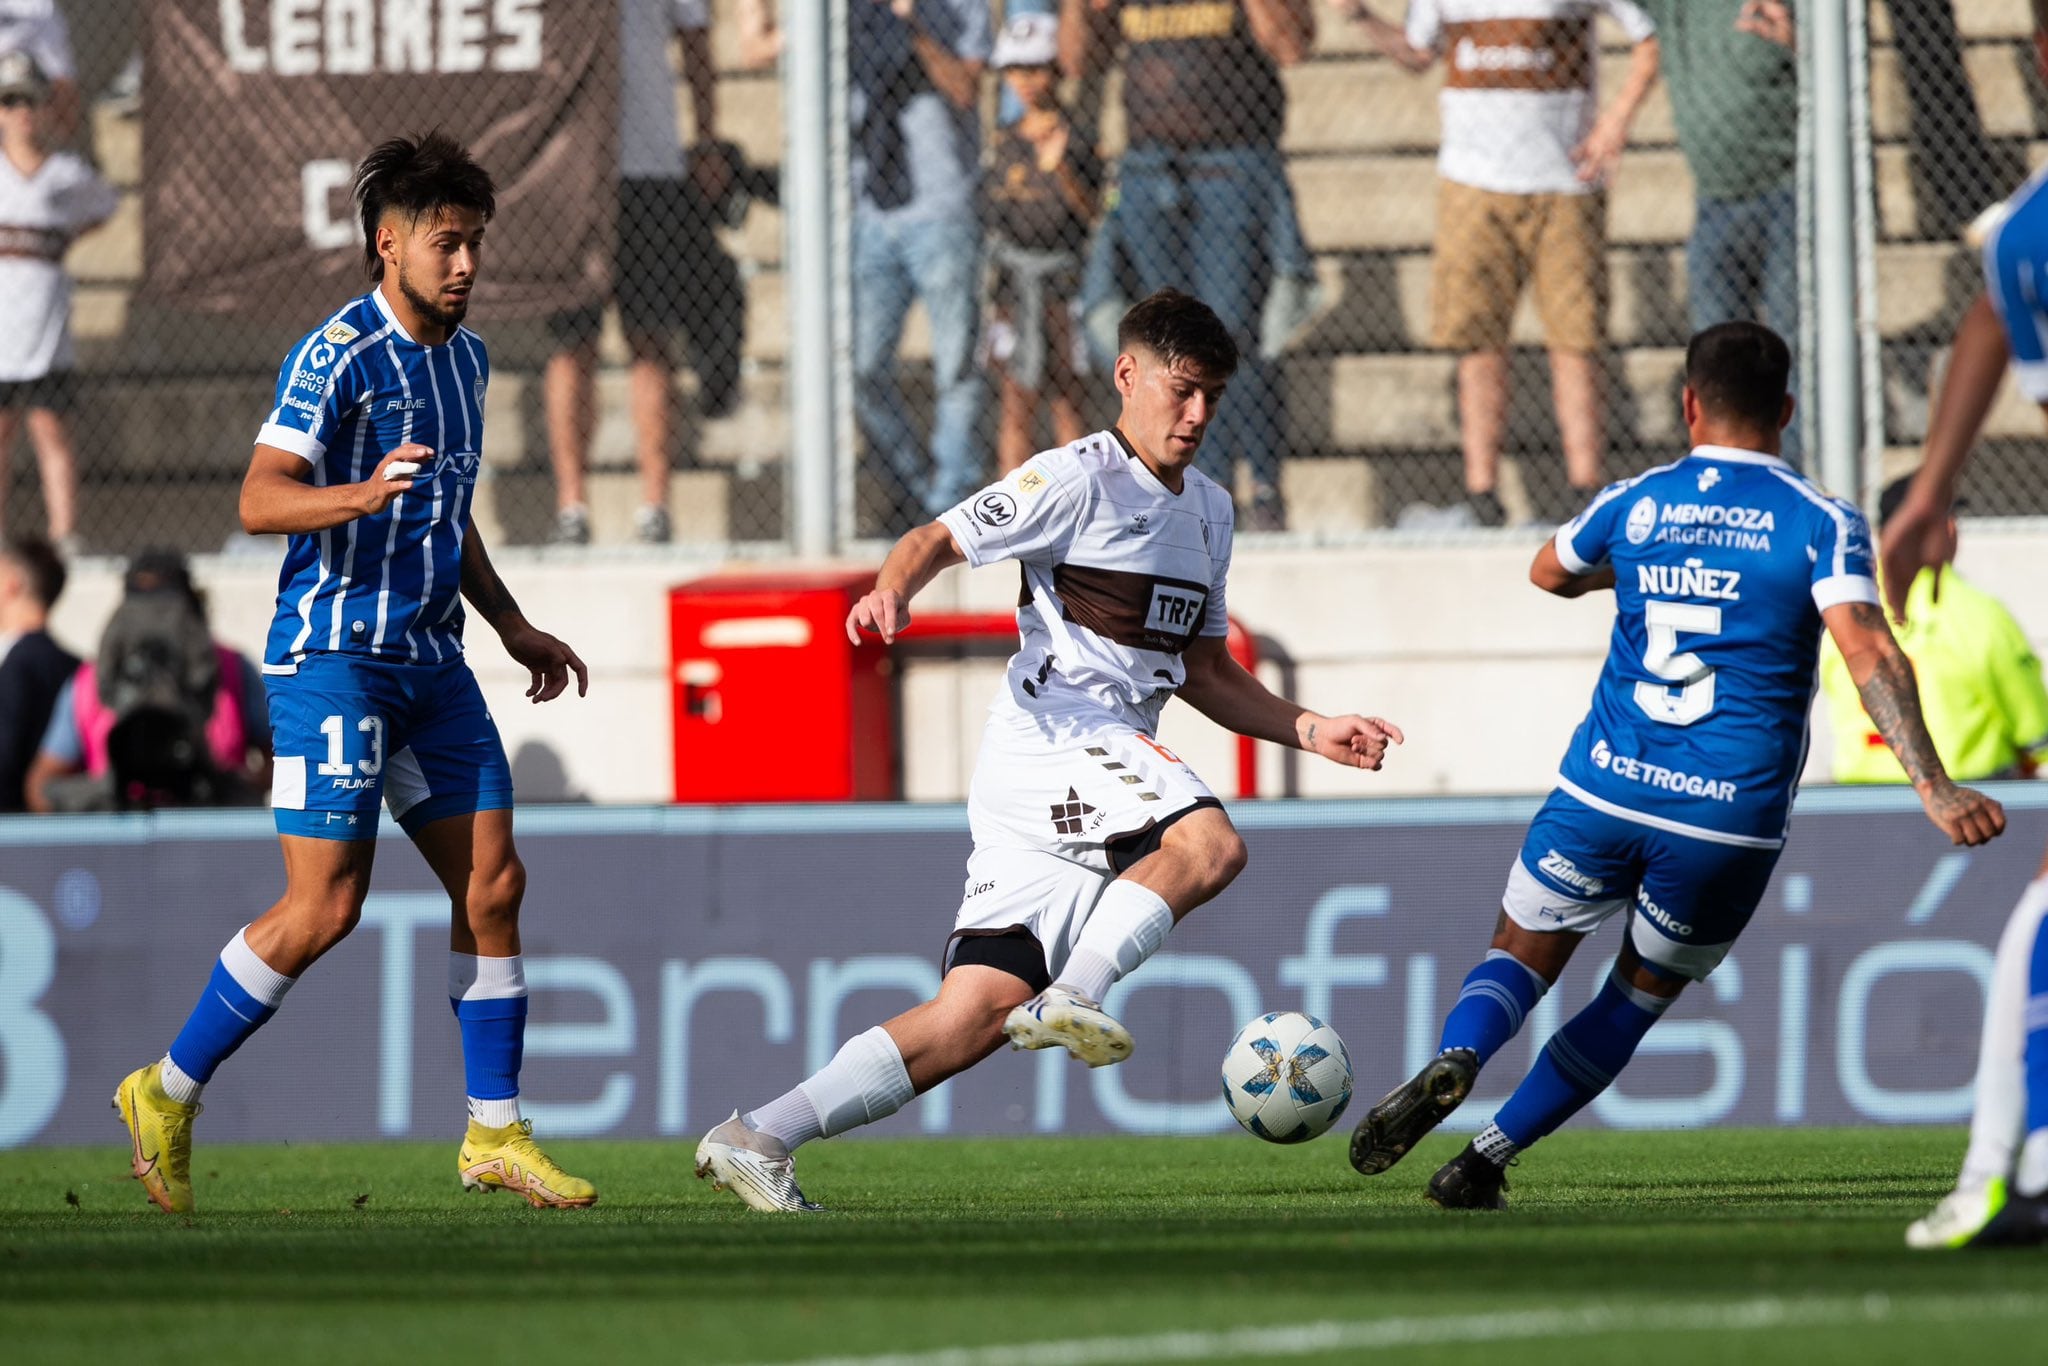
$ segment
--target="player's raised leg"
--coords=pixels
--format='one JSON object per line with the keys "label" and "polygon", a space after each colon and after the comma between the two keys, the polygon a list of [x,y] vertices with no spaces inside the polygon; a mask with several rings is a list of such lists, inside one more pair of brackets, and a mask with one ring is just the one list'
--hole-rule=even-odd
{"label": "player's raised leg", "polygon": [[1921,1251],[2039,1241],[2048,1238],[2048,947],[2041,929],[2048,918],[2048,869],[2026,888],[1999,940],[1985,1011],[1969,1144],[1956,1188],[1906,1231],[1907,1245]]}
{"label": "player's raised leg", "polygon": [[[599,1194],[592,1183],[567,1173],[533,1141],[531,1122],[522,1118],[518,1097],[528,999],[518,927],[527,876],[514,846],[509,771],[501,767],[503,750],[465,667],[460,678],[450,679],[446,705],[404,751],[417,759],[425,788],[438,794],[408,808],[400,819],[451,898],[448,992],[462,1040],[468,1120],[458,1155],[458,1173],[465,1190],[512,1190],[537,1208],[580,1208],[595,1204]],[[433,803],[482,808],[437,815]],[[483,761],[474,766],[452,761],[467,748]],[[393,802],[407,800],[394,779]]]}
{"label": "player's raised leg", "polygon": [[[696,1173],[760,1211],[810,1213],[820,1208],[806,1199],[795,1178],[793,1150],[814,1139],[833,1136],[892,1115],[914,1097],[983,1060],[1003,1043],[1003,1019],[1032,993],[1032,983],[1008,970],[982,963],[954,963],[936,997],[846,1042],[826,1066],[784,1095],[752,1111],[737,1113],[705,1135],[696,1152]],[[1043,982],[1042,949],[1027,935],[1026,960],[1040,963],[1038,981]]]}
{"label": "player's raised leg", "polygon": [[218,1067],[275,1014],[298,977],[357,924],[374,857],[374,841],[343,841],[282,835],[287,880],[286,895],[255,922],[238,931],[222,951],[197,1002],[163,1059],[130,1073],[118,1086],[113,1105],[130,1133],[133,1171],[151,1200],[168,1213],[188,1213],[195,1207],[189,1173],[192,1121],[201,1111],[200,1095]]}
{"label": "player's raised leg", "polygon": [[1135,860],[1103,890],[1054,983],[1010,1012],[1003,1027],[1013,1046],[1026,1049],[1062,1047],[1092,1068],[1122,1062],[1135,1048],[1128,1030],[1100,1008],[1108,989],[1156,952],[1178,920],[1228,887],[1247,864],[1247,848],[1223,809],[1212,801],[1186,809],[1157,836],[1156,847]]}
{"label": "player's raised leg", "polygon": [[1415,1074],[1384,1095],[1355,1126],[1350,1146],[1350,1163],[1363,1175],[1376,1175],[1390,1169],[1462,1104],[1472,1091],[1482,1067],[1515,1035],[1560,973],[1582,935],[1568,930],[1541,934],[1521,928],[1503,910],[1487,955],[1466,975],[1460,994],[1445,1022],[1436,1054]]}
{"label": "player's raised leg", "polygon": [[1647,1033],[1681,991],[1688,979],[1642,960],[1631,943],[1626,945],[1596,998],[1552,1037],[1523,1081],[1471,1144],[1432,1178],[1427,1192],[1431,1201],[1447,1208],[1496,1209],[1505,1207],[1505,1168],[1517,1152],[1552,1132],[1612,1083]]}
{"label": "player's raised leg", "polygon": [[1627,843],[1627,829],[1554,792],[1532,823],[1509,876],[1488,953],[1467,975],[1443,1026],[1438,1052],[1413,1076],[1391,1090],[1361,1118],[1351,1138],[1350,1161],[1362,1175],[1377,1175],[1390,1169],[1467,1099],[1482,1068],[1519,1030],[1566,965],[1581,938],[1629,902],[1614,892],[1632,884],[1634,875],[1594,833],[1597,828]]}

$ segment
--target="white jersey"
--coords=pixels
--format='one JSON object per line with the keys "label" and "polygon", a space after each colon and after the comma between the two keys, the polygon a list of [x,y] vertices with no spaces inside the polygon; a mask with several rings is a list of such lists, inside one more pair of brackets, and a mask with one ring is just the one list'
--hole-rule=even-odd
{"label": "white jersey", "polygon": [[1178,495],[1166,488],[1115,431],[1101,431],[1035,457],[1017,470],[939,517],[971,566],[1018,560],[1024,577],[1017,616],[1022,641],[991,711],[1019,718],[1070,717],[1091,712],[1151,734],[1166,701],[1186,680],[1183,652],[1198,637],[1227,635],[1226,582],[1232,548],[1233,510],[1229,495],[1207,476],[1190,468]]}
{"label": "white jersey", "polygon": [[1628,0],[1410,0],[1405,34],[1412,47],[1442,54],[1447,71],[1442,92],[1439,173],[1444,179],[1498,193],[1586,193],[1596,188],[1580,181],[1570,153],[1591,130],[1597,111],[1597,47],[1593,21],[1603,13],[1617,20],[1631,42],[1639,42],[1655,33],[1650,17]]}
{"label": "white jersey", "polygon": [[54,152],[31,174],[23,174],[8,157],[0,156],[0,382],[23,382],[72,368],[74,357],[70,331],[71,285],[61,260],[75,237],[111,216],[117,205],[117,194],[84,161],[69,152]]}

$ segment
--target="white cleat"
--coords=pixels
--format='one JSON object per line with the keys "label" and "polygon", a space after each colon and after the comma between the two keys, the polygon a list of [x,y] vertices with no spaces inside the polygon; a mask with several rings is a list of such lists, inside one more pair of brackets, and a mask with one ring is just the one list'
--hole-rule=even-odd
{"label": "white cleat", "polygon": [[1061,1047],[1092,1068],[1123,1062],[1134,1053],[1134,1042],[1129,1032],[1095,1002],[1056,984],[1009,1012],[1002,1030],[1015,1050]]}
{"label": "white cleat", "polygon": [[1993,1180],[1983,1186],[1957,1189],[1944,1196],[1929,1213],[1910,1225],[1906,1233],[1907,1247],[1917,1250],[1941,1250],[1963,1248],[1990,1233],[1996,1238],[1994,1222],[2009,1203],[2009,1192],[2005,1180]]}
{"label": "white cleat", "polygon": [[695,1175],[713,1180],[713,1190],[729,1190],[750,1207],[767,1212],[816,1213],[823,1208],[807,1200],[795,1181],[793,1155],[779,1138],[747,1128],[736,1110],[730,1118],[710,1131],[701,1141],[695,1153]]}

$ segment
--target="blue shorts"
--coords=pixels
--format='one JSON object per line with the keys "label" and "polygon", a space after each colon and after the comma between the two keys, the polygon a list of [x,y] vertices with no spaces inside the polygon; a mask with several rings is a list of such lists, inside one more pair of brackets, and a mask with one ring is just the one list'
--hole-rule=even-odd
{"label": "blue shorts", "polygon": [[461,658],[434,664],[396,664],[340,654],[316,653],[301,660],[295,673],[266,676],[275,759],[272,804],[279,834],[342,840],[372,839],[377,834],[379,804],[386,805],[409,835],[444,817],[513,806],[513,784],[503,743],[472,673]]}
{"label": "blue shorts", "polygon": [[1987,290],[2008,337],[2013,373],[2023,393],[2033,402],[2048,402],[2048,232],[2048,178],[2037,174],[2007,201],[2005,216],[1986,238],[1982,253]]}
{"label": "blue shorts", "polygon": [[1508,883],[1502,906],[1519,927],[1535,932],[1590,931],[1616,912],[1632,906],[1629,934],[1639,956],[1649,964],[1690,980],[1703,979],[1722,961],[1762,899],[1781,850],[1725,844],[1657,829],[1594,809],[1559,791],[1553,791],[1532,823]]}

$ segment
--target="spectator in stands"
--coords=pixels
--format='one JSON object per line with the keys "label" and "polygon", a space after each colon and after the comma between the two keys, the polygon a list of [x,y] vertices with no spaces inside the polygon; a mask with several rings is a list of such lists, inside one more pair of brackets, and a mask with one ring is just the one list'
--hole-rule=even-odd
{"label": "spectator in stands", "polygon": [[[746,301],[738,267],[714,233],[719,205],[734,188],[736,153],[718,138],[715,72],[710,46],[706,0],[621,0],[619,172],[613,290],[629,355],[628,404],[635,433],[640,498],[633,521],[638,540],[654,544],[670,541],[669,480],[676,429],[673,345],[677,332],[686,339],[699,378],[698,401],[706,415],[723,415],[737,403]],[[595,307],[552,318],[550,327],[559,348],[545,366],[543,391],[557,508],[554,540],[583,545],[591,538],[585,474],[598,412],[594,389],[603,308]],[[668,39],[679,35],[683,78],[689,90],[695,140],[686,154],[678,143]]]}
{"label": "spectator in stands", "polygon": [[78,553],[77,464],[69,423],[75,400],[70,322],[71,284],[61,261],[72,242],[110,217],[116,206],[116,192],[77,155],[48,149],[50,84],[35,58],[23,50],[0,52],[0,509],[4,509],[5,463],[24,418],[41,474],[49,538],[68,554]]}
{"label": "spectator in stands", "polygon": [[734,20],[737,31],[736,46],[740,64],[753,70],[773,66],[780,56],[781,42],[776,10],[776,0],[735,0]]}
{"label": "spectator in stands", "polygon": [[[1316,27],[1310,0],[1062,0],[1062,65],[1070,75],[1091,76],[1122,51],[1128,147],[1117,172],[1118,191],[1104,229],[1127,258],[1136,295],[1174,286],[1200,297],[1216,311],[1237,341],[1242,359],[1231,394],[1204,446],[1203,465],[1227,489],[1234,487],[1233,462],[1248,465],[1252,497],[1240,524],[1255,530],[1278,530],[1286,524],[1278,466],[1285,431],[1272,366],[1261,347],[1263,314],[1274,277],[1275,214],[1293,209],[1279,144],[1287,113],[1280,71],[1307,56]],[[1288,253],[1287,267],[1298,268],[1300,253]]]}
{"label": "spectator in stands", "polygon": [[995,43],[992,61],[1022,111],[1015,123],[994,131],[984,185],[993,298],[987,331],[991,361],[1001,383],[1001,417],[997,446],[999,471],[1007,475],[1037,452],[1036,420],[1042,399],[1051,416],[1054,442],[1064,445],[1087,434],[1081,383],[1074,364],[1074,321],[1070,307],[1078,288],[1082,254],[1096,210],[1102,172],[1093,148],[1074,136],[1072,123],[1056,95],[1058,20],[1053,14],[1026,12],[1007,21]]}
{"label": "spectator in stands", "polygon": [[[1893,629],[1915,669],[1926,726],[1946,769],[1958,782],[2032,776],[2048,743],[2048,687],[2044,687],[2041,664],[2021,627],[2005,606],[1949,567],[1921,569],[1906,593],[1907,617]],[[1834,742],[1832,772],[1835,781],[1845,783],[1904,783],[1906,773],[1871,724],[1838,650],[1824,640],[1820,676]],[[1880,496],[1878,524],[1880,531],[1905,501],[1912,482],[1910,474],[1889,483]],[[1946,561],[1954,557],[1958,530],[1953,514],[1946,519]]]}
{"label": "spectator in stands", "polygon": [[[1796,349],[1799,329],[1796,150],[1799,115],[1794,20],[1783,0],[1636,0],[1656,24],[1662,74],[1669,89],[1679,140],[1695,184],[1695,220],[1687,247],[1688,313],[1694,332],[1728,319],[1763,321]],[[1799,421],[1785,429],[1784,458],[1800,461]]]}
{"label": "spectator in stands", "polygon": [[[1405,32],[1373,15],[1362,0],[1332,0],[1387,55],[1411,72],[1423,72],[1441,55],[1446,59],[1432,292],[1435,345],[1458,352],[1458,402],[1467,504],[1483,526],[1505,521],[1496,486],[1509,402],[1508,347],[1513,314],[1524,284],[1532,285],[1549,352],[1554,400],[1572,507],[1580,506],[1603,482],[1605,439],[1601,370],[1607,323],[1606,198],[1634,117],[1657,77],[1658,45],[1650,18],[1631,0],[1411,0]],[[1617,21],[1634,46],[1623,86],[1603,111],[1598,107],[1595,20],[1603,14]]]}
{"label": "spectator in stands", "polygon": [[[180,553],[149,549],[132,558],[125,573],[123,600],[106,628],[97,659],[82,664],[60,692],[26,781],[27,806],[35,812],[90,810],[194,800],[212,804],[260,804],[270,782],[270,733],[265,687],[254,662],[208,635],[205,604]],[[202,752],[182,755],[184,770],[172,779],[161,778],[163,753],[174,750],[185,721]],[[155,757],[150,784],[120,782],[120,755],[139,752]]]}
{"label": "spectator in stands", "polygon": [[82,105],[73,50],[66,21],[54,0],[0,0],[0,53],[23,52],[32,58],[48,82],[46,136],[55,145],[69,144],[78,132]]}
{"label": "spectator in stands", "polygon": [[[981,234],[978,210],[981,72],[992,48],[989,0],[849,0],[849,111],[852,128],[854,361],[857,417],[872,460],[891,483],[882,529],[892,535],[948,508],[979,486],[984,471],[975,449],[985,389],[973,363],[979,325]],[[928,471],[897,380],[897,355],[907,314],[921,300],[929,318],[936,402],[928,447]]]}
{"label": "spectator in stands", "polygon": [[60,692],[80,664],[79,659],[60,646],[47,630],[47,616],[64,587],[66,568],[46,540],[19,539],[0,544],[0,813],[26,810],[25,779]]}

